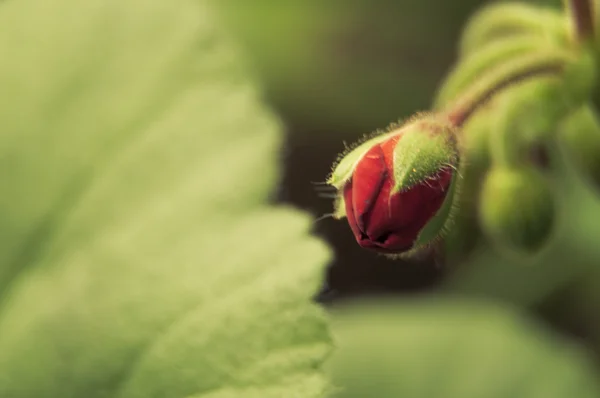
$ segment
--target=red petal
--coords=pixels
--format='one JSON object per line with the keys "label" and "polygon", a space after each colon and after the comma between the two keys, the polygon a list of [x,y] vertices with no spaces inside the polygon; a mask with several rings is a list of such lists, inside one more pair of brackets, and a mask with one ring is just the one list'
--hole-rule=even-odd
{"label": "red petal", "polygon": [[441,171],[436,178],[417,185],[405,192],[401,192],[393,196],[391,202],[392,215],[391,220],[391,236],[394,238],[386,242],[386,249],[393,249],[395,245],[401,246],[412,245],[414,241],[418,236],[420,232],[442,206],[448,190],[453,172],[448,168]]}
{"label": "red petal", "polygon": [[383,181],[374,205],[369,213],[365,215],[365,219],[364,221],[365,227],[364,231],[368,238],[374,242],[382,242],[386,239],[386,235],[389,235],[392,224],[390,202],[390,193],[394,183],[390,177],[386,177]]}
{"label": "red petal", "polygon": [[348,221],[350,227],[357,241],[360,241],[362,233],[358,226],[356,222],[352,200],[352,193],[353,185],[352,179],[345,185],[343,195],[344,193],[344,202],[346,213],[346,217]]}
{"label": "red petal", "polygon": [[352,177],[352,199],[353,211],[358,228],[363,232],[366,232],[365,224],[369,213],[375,205],[383,184],[388,175],[380,145],[375,145],[361,158],[356,167]]}
{"label": "red petal", "polygon": [[380,144],[384,158],[385,163],[388,170],[390,170],[390,178],[393,178],[393,173],[394,151],[396,146],[398,142],[401,138],[403,134],[397,134],[388,140]]}
{"label": "red petal", "polygon": [[[410,249],[421,231],[441,207],[446,196],[452,176],[452,170],[448,168],[441,171],[436,178],[417,185],[406,191],[398,193],[392,196],[388,204],[389,209],[391,213],[386,222],[382,220],[381,224],[370,223],[368,232],[371,242],[361,246],[389,252],[400,252]],[[373,215],[378,210],[378,204],[373,210]],[[387,180],[384,186],[388,184]]]}

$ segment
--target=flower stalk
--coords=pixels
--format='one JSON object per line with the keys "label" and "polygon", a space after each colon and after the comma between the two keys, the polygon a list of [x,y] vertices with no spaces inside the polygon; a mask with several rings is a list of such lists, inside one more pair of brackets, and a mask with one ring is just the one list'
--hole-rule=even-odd
{"label": "flower stalk", "polygon": [[461,96],[456,101],[447,111],[447,116],[451,123],[457,127],[461,127],[471,116],[475,112],[489,101],[490,99],[503,90],[517,83],[541,76],[559,76],[571,58],[569,54],[554,51],[546,54],[537,54],[526,58],[518,59],[509,62],[501,66],[484,76]]}
{"label": "flower stalk", "polygon": [[578,43],[584,43],[594,38],[595,32],[595,26],[593,5],[593,1],[589,0],[564,0],[565,8],[570,12],[573,25],[575,38]]}

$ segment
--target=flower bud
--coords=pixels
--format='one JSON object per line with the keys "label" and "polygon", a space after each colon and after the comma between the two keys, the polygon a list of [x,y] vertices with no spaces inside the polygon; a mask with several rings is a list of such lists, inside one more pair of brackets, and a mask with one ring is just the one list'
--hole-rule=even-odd
{"label": "flower bud", "polygon": [[423,116],[397,129],[364,143],[341,159],[328,182],[339,189],[335,215],[339,218],[346,216],[351,229],[359,245],[365,248],[388,253],[401,253],[426,245],[439,236],[449,216],[453,195],[449,194],[455,185],[453,181],[458,160],[458,154],[454,130],[442,120],[432,116]]}
{"label": "flower bud", "polygon": [[481,192],[480,209],[480,221],[485,232],[498,243],[508,249],[524,252],[532,252],[538,250],[547,240],[553,229],[555,214],[555,207],[552,193],[542,174],[532,167],[523,169],[519,168],[493,168],[487,175]]}
{"label": "flower bud", "polygon": [[563,150],[578,172],[582,174],[596,189],[600,189],[600,122],[596,113],[592,105],[586,105],[569,115],[560,125],[558,137],[561,149]]}

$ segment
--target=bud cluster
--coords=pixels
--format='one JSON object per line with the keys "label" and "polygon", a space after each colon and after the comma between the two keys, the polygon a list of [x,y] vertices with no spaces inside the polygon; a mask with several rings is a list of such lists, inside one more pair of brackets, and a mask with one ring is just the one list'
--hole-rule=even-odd
{"label": "bud cluster", "polygon": [[[456,220],[467,219],[466,213],[475,212],[481,231],[503,248],[524,253],[535,252],[542,248],[553,230],[555,214],[554,193],[542,167],[530,153],[552,141],[558,141],[575,165],[591,182],[600,183],[600,124],[590,103],[596,76],[596,60],[592,44],[593,30],[569,26],[566,13],[524,4],[511,3],[488,6],[471,20],[464,32],[459,60],[440,89],[432,112],[417,115],[403,124],[367,140],[342,156],[334,167],[327,183],[337,189],[334,217],[346,219],[360,247],[390,254],[412,253],[440,241],[447,231],[451,234]],[[461,194],[475,195],[475,199],[462,200]]]}

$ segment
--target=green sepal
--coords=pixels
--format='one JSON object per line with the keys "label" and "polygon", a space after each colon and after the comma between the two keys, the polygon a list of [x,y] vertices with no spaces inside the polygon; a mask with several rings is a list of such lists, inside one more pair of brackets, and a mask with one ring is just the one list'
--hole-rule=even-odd
{"label": "green sepal", "polygon": [[334,219],[338,219],[338,220],[346,217],[345,200],[344,201],[343,191],[339,190],[337,195],[334,201],[334,210],[332,214],[331,215]]}
{"label": "green sepal", "polygon": [[553,229],[556,211],[553,194],[547,182],[539,171],[531,167],[525,168],[492,168],[486,177],[481,191],[479,213],[482,228],[492,240],[502,248],[515,252],[530,253],[539,250],[549,238]]}
{"label": "green sepal", "polygon": [[384,141],[399,132],[395,130],[374,137],[367,140],[345,153],[339,156],[337,163],[334,165],[333,169],[326,182],[326,183],[340,190],[350,178],[358,162],[370,148],[374,145]]}
{"label": "green sepal", "polygon": [[447,195],[442,205],[438,211],[420,232],[413,246],[417,250],[441,238],[448,229],[451,222],[453,213],[456,208],[457,201],[456,200],[458,194],[461,176],[457,173],[454,173]]}
{"label": "green sepal", "polygon": [[486,45],[500,38],[511,38],[516,41],[521,40],[528,36],[535,36],[543,38],[548,42],[565,43],[569,42],[568,21],[559,11],[550,8],[514,2],[488,5],[472,16],[463,31],[460,43],[460,54],[463,56],[479,50]]}
{"label": "green sepal", "polygon": [[456,130],[448,123],[439,118],[429,117],[431,118],[417,119],[402,129],[402,136],[396,145],[393,152],[393,163],[394,185],[390,195],[406,190],[429,179],[433,179],[441,169],[448,167],[455,168],[459,157],[456,138]]}

